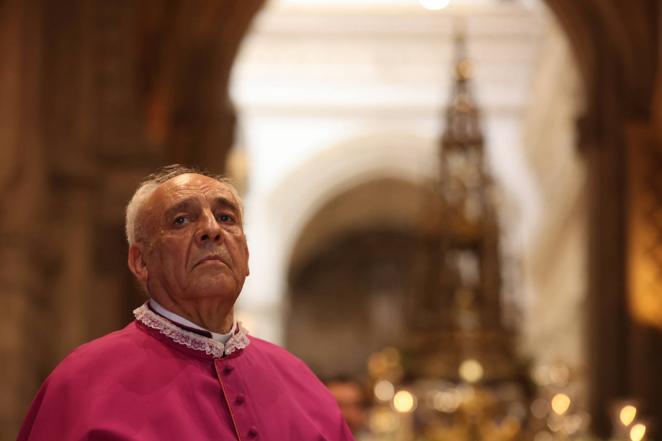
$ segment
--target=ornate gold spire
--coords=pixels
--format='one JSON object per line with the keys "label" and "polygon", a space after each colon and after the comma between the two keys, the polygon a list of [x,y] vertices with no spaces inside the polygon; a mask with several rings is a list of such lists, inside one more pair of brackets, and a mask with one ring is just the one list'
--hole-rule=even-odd
{"label": "ornate gold spire", "polygon": [[482,368],[485,379],[492,380],[507,377],[512,374],[514,367],[509,359],[512,352],[512,340],[502,324],[501,303],[499,232],[496,212],[491,196],[492,180],[486,167],[479,109],[471,93],[471,72],[463,23],[458,23],[456,30],[454,75],[449,103],[444,114],[445,126],[439,145],[439,177],[436,183],[433,222],[428,222],[429,237],[428,246],[429,264],[425,287],[420,295],[420,307],[415,315],[421,318],[417,335],[419,349],[412,356],[414,376],[460,380],[460,366],[468,359],[476,360]]}

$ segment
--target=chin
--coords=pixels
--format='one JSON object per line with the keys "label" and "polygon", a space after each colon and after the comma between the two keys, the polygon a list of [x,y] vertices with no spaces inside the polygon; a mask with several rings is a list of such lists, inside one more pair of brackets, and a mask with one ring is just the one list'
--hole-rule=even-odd
{"label": "chin", "polygon": [[233,301],[237,298],[239,293],[234,284],[222,283],[198,283],[189,290],[189,297],[194,298],[215,298],[232,299]]}

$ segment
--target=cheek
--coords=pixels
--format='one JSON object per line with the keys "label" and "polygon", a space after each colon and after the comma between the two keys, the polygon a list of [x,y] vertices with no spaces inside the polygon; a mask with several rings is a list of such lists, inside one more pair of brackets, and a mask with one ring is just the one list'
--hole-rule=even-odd
{"label": "cheek", "polygon": [[232,238],[231,244],[228,244],[229,248],[230,246],[235,254],[240,255],[246,257],[248,256],[248,250],[247,243],[244,236],[241,234],[234,234]]}
{"label": "cheek", "polygon": [[234,244],[233,248],[232,253],[236,261],[235,263],[239,265],[243,268],[247,268],[248,264],[248,252],[245,244],[238,243],[240,244]]}
{"label": "cheek", "polygon": [[159,245],[159,260],[161,265],[166,272],[166,276],[175,274],[185,269],[187,249],[180,241],[170,239],[162,241]]}

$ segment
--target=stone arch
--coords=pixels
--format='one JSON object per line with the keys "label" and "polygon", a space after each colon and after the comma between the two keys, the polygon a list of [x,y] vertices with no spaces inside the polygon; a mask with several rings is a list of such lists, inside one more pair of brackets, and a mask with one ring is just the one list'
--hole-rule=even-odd
{"label": "stone arch", "polygon": [[[261,268],[253,274],[264,274],[264,279],[248,278],[239,305],[253,305],[252,310],[246,310],[249,315],[260,318],[255,320],[257,327],[265,326],[264,331],[276,336],[280,335],[281,323],[273,312],[284,307],[281,293],[285,291],[286,283],[284,276],[290,263],[295,245],[301,231],[319,209],[336,196],[364,182],[387,177],[394,178],[416,183],[429,178],[434,170],[428,166],[435,161],[420,160],[435,154],[435,141],[405,134],[395,134],[391,136],[365,136],[352,139],[338,145],[329,147],[301,165],[278,184],[270,194],[266,196],[265,212],[252,211],[254,218],[247,220],[246,227],[249,243],[260,243],[251,253],[251,266]],[[351,161],[345,161],[351,155]]]}

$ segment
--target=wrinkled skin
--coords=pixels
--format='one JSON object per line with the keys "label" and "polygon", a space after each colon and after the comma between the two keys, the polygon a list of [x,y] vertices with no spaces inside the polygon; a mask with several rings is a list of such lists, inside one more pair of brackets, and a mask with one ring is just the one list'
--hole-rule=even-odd
{"label": "wrinkled skin", "polygon": [[227,333],[233,324],[233,306],[249,273],[248,262],[248,250],[242,224],[240,203],[228,185],[206,176],[191,173],[177,176],[161,184],[145,202],[138,217],[145,238],[129,248],[129,267],[151,297],[167,309],[213,332]]}

